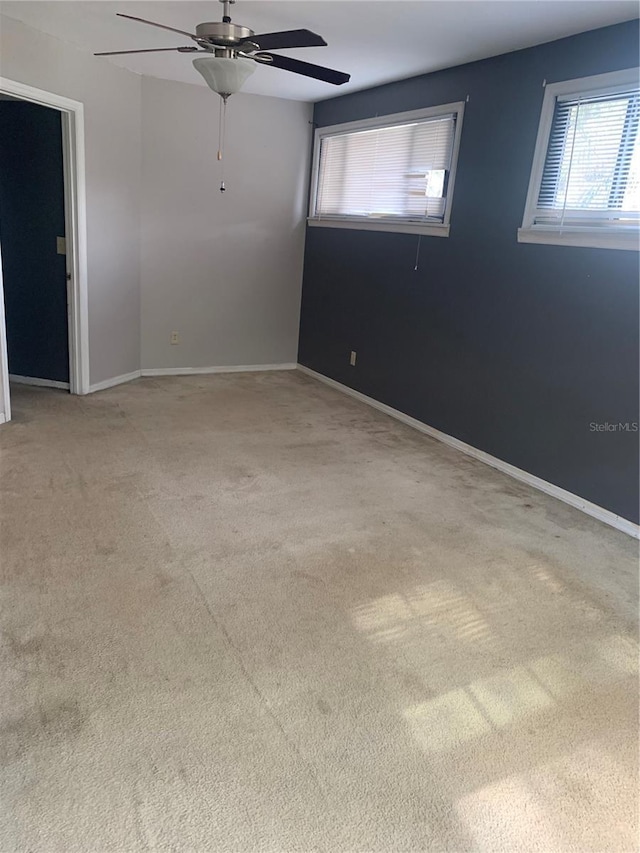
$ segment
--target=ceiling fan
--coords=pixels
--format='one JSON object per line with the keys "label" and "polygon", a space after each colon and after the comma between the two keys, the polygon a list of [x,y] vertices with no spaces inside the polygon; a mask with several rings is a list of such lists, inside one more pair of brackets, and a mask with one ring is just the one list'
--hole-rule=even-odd
{"label": "ceiling fan", "polygon": [[306,29],[257,34],[248,27],[231,22],[230,7],[237,0],[219,0],[223,5],[223,17],[221,22],[206,22],[197,24],[193,33],[118,12],[118,16],[177,33],[194,41],[195,45],[166,48],[98,52],[95,56],[104,56],[169,51],[173,52],[204,55],[193,60],[193,65],[204,78],[211,89],[219,94],[225,102],[230,95],[238,91],[251,73],[255,70],[255,63],[270,66],[336,85],[342,85],[350,79],[350,75],[345,73],[270,52],[278,49],[326,46],[326,41],[320,36]]}

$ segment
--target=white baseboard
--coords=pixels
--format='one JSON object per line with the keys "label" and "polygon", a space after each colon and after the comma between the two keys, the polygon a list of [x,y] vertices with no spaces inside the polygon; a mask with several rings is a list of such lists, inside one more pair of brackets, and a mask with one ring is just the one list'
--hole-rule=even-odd
{"label": "white baseboard", "polygon": [[299,366],[295,363],[283,363],[277,364],[239,365],[206,367],[144,368],[140,371],[142,376],[167,376],[224,373],[246,372],[269,371],[294,370]]}
{"label": "white baseboard", "polygon": [[67,390],[69,390],[70,386],[69,382],[65,382],[54,380],[10,374],[9,375],[9,381],[18,384],[41,387],[46,387]]}
{"label": "white baseboard", "polygon": [[201,367],[171,368],[146,368],[126,374],[110,378],[91,385],[88,393],[99,391],[143,377],[153,377],[224,373],[268,371],[295,370],[299,366],[295,363],[277,364],[241,365]]}
{"label": "white baseboard", "polygon": [[421,432],[470,456],[575,508],[635,538],[640,540],[640,526],[610,511],[553,484],[548,482],[434,428],[393,408],[298,363],[298,369],[305,374],[382,412],[412,427]]}
{"label": "white baseboard", "polygon": [[94,384],[90,385],[89,389],[89,393],[92,393],[103,390],[140,378],[141,372],[139,370],[113,377]]}

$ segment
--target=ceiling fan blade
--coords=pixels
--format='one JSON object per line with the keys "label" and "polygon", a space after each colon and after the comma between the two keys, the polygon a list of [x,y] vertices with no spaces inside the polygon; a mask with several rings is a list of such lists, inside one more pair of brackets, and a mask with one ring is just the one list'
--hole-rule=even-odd
{"label": "ceiling fan blade", "polygon": [[268,65],[336,85],[341,85],[349,81],[350,77],[349,74],[281,55],[261,52],[253,55],[254,59],[259,62]]}
{"label": "ceiling fan blade", "polygon": [[125,18],[163,29],[184,35],[193,39],[197,39],[196,35],[185,31],[161,24],[137,17],[121,13],[116,13],[116,15]]}
{"label": "ceiling fan blade", "polygon": [[295,30],[252,35],[248,41],[257,45],[260,50],[268,50],[290,48],[322,46],[327,46],[326,41],[320,36],[306,29],[299,29]]}
{"label": "ceiling fan blade", "polygon": [[190,46],[186,47],[166,48],[131,50],[125,50],[93,53],[96,56],[106,56],[113,55],[132,54],[169,51],[169,52],[174,51],[185,53],[199,52],[199,49],[195,46]]}

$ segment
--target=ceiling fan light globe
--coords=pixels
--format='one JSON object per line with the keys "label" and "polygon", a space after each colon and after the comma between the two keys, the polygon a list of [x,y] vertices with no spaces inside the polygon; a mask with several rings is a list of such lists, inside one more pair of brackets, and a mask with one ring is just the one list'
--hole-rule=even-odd
{"label": "ceiling fan light globe", "polygon": [[256,70],[254,61],[240,57],[232,58],[227,58],[211,56],[197,58],[193,60],[193,66],[202,76],[213,91],[222,96],[229,96],[239,91],[248,78]]}

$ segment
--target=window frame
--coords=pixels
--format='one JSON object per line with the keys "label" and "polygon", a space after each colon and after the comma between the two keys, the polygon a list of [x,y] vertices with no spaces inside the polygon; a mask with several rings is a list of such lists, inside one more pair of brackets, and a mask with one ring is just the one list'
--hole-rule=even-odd
{"label": "window frame", "polygon": [[[426,235],[430,236],[449,237],[450,221],[465,103],[461,101],[426,108],[381,116],[317,128],[314,135],[310,198],[307,222],[311,227],[326,227]],[[450,114],[455,114],[456,118],[443,222],[403,220],[397,217],[375,218],[340,215],[323,216],[315,214],[316,208],[320,170],[320,151],[323,138],[366,130],[380,129]]]}
{"label": "window frame", "polygon": [[621,227],[611,226],[538,224],[534,223],[553,122],[557,98],[585,95],[593,96],[613,94],[638,85],[640,69],[636,67],[629,69],[549,84],[545,84],[545,90],[522,224],[517,233],[517,242],[597,248],[618,249],[640,251],[640,227],[628,226]]}

